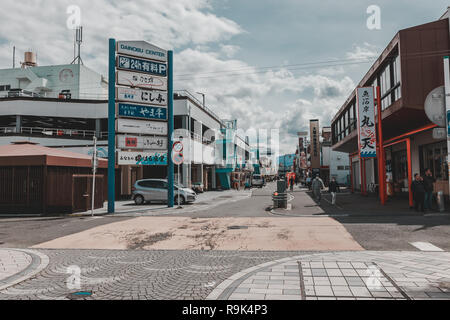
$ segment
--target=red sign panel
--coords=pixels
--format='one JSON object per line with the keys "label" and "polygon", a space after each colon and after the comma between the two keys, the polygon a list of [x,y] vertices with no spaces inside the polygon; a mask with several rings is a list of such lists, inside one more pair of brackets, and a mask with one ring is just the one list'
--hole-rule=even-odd
{"label": "red sign panel", "polygon": [[128,147],[137,147],[137,138],[127,137],[125,139],[125,146]]}

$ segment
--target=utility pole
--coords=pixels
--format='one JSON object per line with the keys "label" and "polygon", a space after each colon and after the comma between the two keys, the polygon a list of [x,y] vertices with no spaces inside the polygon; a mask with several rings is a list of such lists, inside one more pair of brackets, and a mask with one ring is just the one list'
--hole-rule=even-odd
{"label": "utility pole", "polygon": [[[450,174],[450,69],[449,56],[445,56],[444,59],[444,77],[445,99],[446,112],[447,126],[447,151],[448,155],[447,160],[449,171]],[[450,186],[450,178],[449,180],[449,188]]]}
{"label": "utility pole", "polygon": [[97,139],[95,135],[93,137],[94,146],[93,153],[93,177],[92,188],[91,207],[91,216],[94,216],[94,212],[95,194],[95,185],[96,171],[98,158],[97,160]]}

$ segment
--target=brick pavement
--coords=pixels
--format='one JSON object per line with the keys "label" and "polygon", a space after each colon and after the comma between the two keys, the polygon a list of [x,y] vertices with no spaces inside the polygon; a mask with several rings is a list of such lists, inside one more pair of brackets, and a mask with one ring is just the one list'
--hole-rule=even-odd
{"label": "brick pavement", "polygon": [[428,299],[450,299],[450,253],[410,252],[366,252],[343,252],[310,254],[287,258],[262,264],[248,269],[234,275],[217,286],[207,299],[229,299],[250,300],[254,299],[277,300],[343,300],[388,299],[393,300]]}
{"label": "brick pavement", "polygon": [[[374,251],[352,252],[325,252],[319,253],[260,251],[151,250],[29,250],[32,255],[48,256],[50,261],[47,267],[28,279],[0,291],[0,299],[69,299],[71,293],[81,290],[93,292],[82,299],[178,299],[257,299],[310,300],[333,299],[450,299],[450,252],[380,252]],[[73,274],[69,271],[78,266],[80,273],[80,287],[69,286]]]}
{"label": "brick pavement", "polygon": [[17,249],[0,249],[0,290],[4,289],[27,279],[47,266],[48,262],[45,255],[36,254],[29,250]]}

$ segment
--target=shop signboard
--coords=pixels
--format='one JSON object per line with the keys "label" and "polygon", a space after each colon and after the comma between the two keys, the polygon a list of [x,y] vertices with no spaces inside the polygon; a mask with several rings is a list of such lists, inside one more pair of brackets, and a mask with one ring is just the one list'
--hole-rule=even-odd
{"label": "shop signboard", "polygon": [[149,135],[167,135],[168,129],[167,122],[159,121],[150,121],[130,119],[123,118],[119,118],[117,121],[117,127],[116,129],[118,133],[129,133]]}
{"label": "shop signboard", "polygon": [[124,117],[138,118],[156,120],[167,120],[167,108],[159,106],[159,107],[140,105],[125,103],[118,103],[118,115]]}
{"label": "shop signboard", "polygon": [[311,151],[311,155],[310,153],[311,161],[311,167],[314,168],[320,168],[320,143],[319,139],[320,135],[319,128],[319,120],[310,120],[310,131]]}
{"label": "shop signboard", "polygon": [[167,151],[152,151],[136,152],[122,151],[118,151],[118,157],[117,155],[119,165],[167,165]]}
{"label": "shop signboard", "polygon": [[147,89],[151,89],[167,91],[167,78],[165,77],[156,76],[142,73],[131,72],[122,70],[117,70],[117,84],[131,87],[135,87]]}
{"label": "shop signboard", "polygon": [[358,137],[360,157],[363,158],[375,158],[377,154],[376,153],[376,147],[377,143],[376,134],[375,115],[374,98],[374,91],[373,87],[361,87],[357,89],[358,118]]}
{"label": "shop signboard", "polygon": [[122,87],[118,87],[116,91],[116,101],[132,102],[140,104],[148,104],[160,106],[167,106],[167,93],[162,91],[154,90],[146,90],[135,88]]}
{"label": "shop signboard", "polygon": [[156,150],[167,150],[167,137],[161,136],[146,136],[124,135],[117,135],[117,144],[118,148],[123,149],[135,149]]}
{"label": "shop signboard", "polygon": [[167,62],[167,51],[160,48],[147,42],[143,41],[118,41],[117,46],[117,52],[123,54],[154,60]]}
{"label": "shop signboard", "polygon": [[124,70],[141,72],[154,75],[161,76],[165,77],[167,72],[167,68],[166,64],[149,60],[145,60],[131,57],[122,55],[118,55],[117,60],[117,67]]}

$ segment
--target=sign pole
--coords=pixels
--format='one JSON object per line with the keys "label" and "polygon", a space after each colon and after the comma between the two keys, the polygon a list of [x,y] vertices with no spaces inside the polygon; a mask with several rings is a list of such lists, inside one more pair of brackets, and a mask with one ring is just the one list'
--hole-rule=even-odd
{"label": "sign pole", "polygon": [[167,156],[168,166],[167,168],[168,172],[168,207],[171,208],[174,206],[174,165],[172,157],[174,123],[173,104],[173,52],[171,49],[168,53],[168,108],[168,158]]}
{"label": "sign pole", "polygon": [[177,178],[178,182],[178,196],[177,201],[178,199],[177,203],[178,201],[178,208],[181,208],[180,203],[180,166],[178,163],[178,180]]}
{"label": "sign pole", "polygon": [[381,98],[381,90],[380,86],[377,86],[376,89],[377,96],[376,101],[377,107],[378,129],[378,143],[379,147],[378,162],[379,187],[379,193],[381,204],[385,206],[386,198],[386,175],[385,156],[383,144],[382,121]]}
{"label": "sign pole", "polygon": [[94,135],[93,139],[94,143],[93,160],[93,177],[92,188],[91,207],[91,216],[94,216],[94,212],[95,194],[95,180],[96,176],[97,160],[97,139]]}
{"label": "sign pole", "polygon": [[[444,77],[445,99],[446,112],[447,126],[447,161],[449,173],[449,178],[450,176],[450,69],[449,56],[445,56],[444,59]],[[449,189],[450,187],[450,177],[449,179]]]}
{"label": "sign pole", "polygon": [[108,95],[108,213],[114,213],[115,209],[115,54],[116,46],[115,39],[110,38],[109,41],[109,80],[108,87],[109,88]]}

